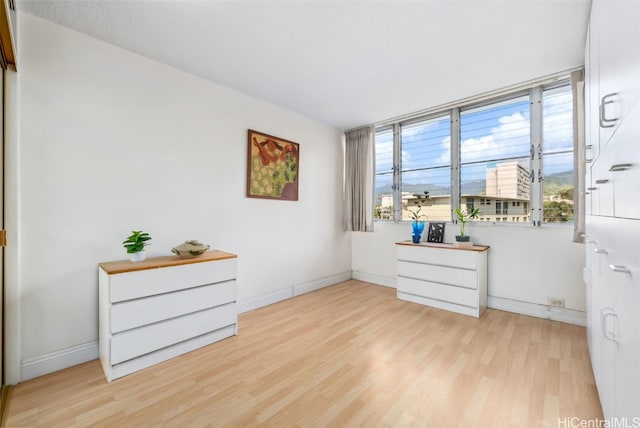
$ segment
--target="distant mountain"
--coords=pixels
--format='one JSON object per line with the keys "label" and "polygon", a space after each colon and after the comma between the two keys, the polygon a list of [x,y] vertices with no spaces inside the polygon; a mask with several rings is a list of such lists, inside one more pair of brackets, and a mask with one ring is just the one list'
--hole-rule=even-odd
{"label": "distant mountain", "polygon": [[[403,192],[409,192],[415,194],[422,194],[426,189],[431,196],[446,195],[450,195],[450,189],[447,187],[426,183],[424,184],[405,184],[401,187]],[[463,183],[463,194],[484,194],[486,190],[486,180],[474,180]],[[376,193],[381,194],[392,193],[391,185],[376,187]]]}
{"label": "distant mountain", "polygon": [[[573,171],[566,171],[545,176],[544,183],[544,196],[556,195],[563,191],[566,191],[573,188]],[[423,184],[405,184],[401,187],[403,192],[409,192],[415,194],[422,194],[427,189],[431,196],[446,195],[450,195],[450,190],[448,187],[425,183]],[[462,194],[469,195],[484,195],[486,192],[486,180],[480,179],[469,181],[462,183]],[[391,194],[392,190],[390,185],[385,186],[376,187],[376,194]]]}
{"label": "distant mountain", "polygon": [[545,182],[549,183],[550,182],[561,185],[573,186],[573,171],[566,171],[562,172],[548,175],[545,178]]}
{"label": "distant mountain", "polygon": [[449,195],[450,191],[448,187],[431,184],[426,183],[424,184],[418,184],[414,185],[408,184],[403,184],[402,189],[403,192],[409,192],[414,194],[418,194],[422,195],[426,189],[431,196],[444,195]]}
{"label": "distant mountain", "polygon": [[479,179],[475,180],[464,182],[462,184],[461,194],[468,195],[486,195],[486,180]]}
{"label": "distant mountain", "polygon": [[546,196],[556,195],[564,191],[569,191],[567,190],[573,189],[573,172],[571,171],[562,172],[548,175],[544,177],[543,195]]}

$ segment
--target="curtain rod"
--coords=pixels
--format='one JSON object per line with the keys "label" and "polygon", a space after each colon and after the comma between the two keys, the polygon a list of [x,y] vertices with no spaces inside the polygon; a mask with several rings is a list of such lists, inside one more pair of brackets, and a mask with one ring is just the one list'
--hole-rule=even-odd
{"label": "curtain rod", "polygon": [[584,66],[577,66],[567,70],[538,78],[529,80],[525,82],[482,93],[422,110],[373,123],[345,130],[345,133],[369,127],[378,127],[408,120],[449,109],[455,107],[459,107],[475,103],[485,99],[497,97],[521,90],[529,89],[533,87],[568,78],[572,72],[584,69]]}

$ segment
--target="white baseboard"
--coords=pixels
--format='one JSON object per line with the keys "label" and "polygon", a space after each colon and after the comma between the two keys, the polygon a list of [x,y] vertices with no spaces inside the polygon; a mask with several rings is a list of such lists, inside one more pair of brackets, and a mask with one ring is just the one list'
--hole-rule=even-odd
{"label": "white baseboard", "polygon": [[352,271],[347,271],[342,273],[323,278],[305,283],[296,285],[293,286],[293,295],[296,296],[310,292],[332,285],[347,281],[352,279]]}
{"label": "white baseboard", "polygon": [[47,354],[37,357],[23,360],[21,366],[21,373],[20,380],[24,381],[73,366],[97,359],[99,357],[98,342],[99,341],[95,340],[90,342]]}
{"label": "white baseboard", "polygon": [[366,273],[354,270],[352,273],[352,278],[358,280],[388,287],[393,288],[397,288],[397,278],[393,277],[389,277],[378,275]]}
{"label": "white baseboard", "polygon": [[288,288],[272,292],[251,298],[240,300],[237,303],[238,314],[240,314],[279,302],[293,297],[293,287],[288,287]]}
{"label": "white baseboard", "polygon": [[251,298],[241,300],[237,302],[238,313],[240,314],[284,300],[313,291],[351,279],[351,270],[341,273],[299,284],[294,285],[286,288]]}
{"label": "white baseboard", "polygon": [[492,296],[488,296],[488,307],[490,308],[546,319],[582,326],[586,326],[586,312],[564,308],[551,307],[547,305],[525,302],[509,299]]}

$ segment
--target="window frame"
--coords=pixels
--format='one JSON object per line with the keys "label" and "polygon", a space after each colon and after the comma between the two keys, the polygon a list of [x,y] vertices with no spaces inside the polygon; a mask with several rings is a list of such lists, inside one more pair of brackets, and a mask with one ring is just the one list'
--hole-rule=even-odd
{"label": "window frame", "polygon": [[[454,209],[462,207],[461,182],[461,128],[460,117],[464,112],[502,102],[506,102],[528,95],[530,106],[530,115],[529,119],[530,131],[529,139],[530,153],[529,178],[531,182],[529,202],[530,222],[503,222],[498,216],[493,223],[507,223],[522,226],[526,224],[538,227],[543,225],[556,226],[572,226],[573,222],[561,223],[543,223],[543,159],[544,153],[543,130],[543,99],[544,91],[571,85],[569,72],[545,81],[541,80],[534,85],[509,91],[501,91],[476,98],[467,102],[451,103],[442,108],[433,109],[423,114],[416,114],[381,124],[375,127],[375,133],[393,128],[394,157],[393,162],[393,218],[389,220],[375,219],[375,221],[392,221],[396,223],[402,222],[402,144],[401,137],[402,127],[416,123],[449,116],[451,120],[450,145],[451,159],[450,165],[451,195],[451,214],[449,222],[457,223]],[[507,215],[509,201],[504,200],[501,205],[507,204],[507,210],[495,214]],[[486,199],[486,206],[491,206],[490,199]],[[528,208],[525,201],[524,208]],[[504,161],[506,158],[495,161]]]}

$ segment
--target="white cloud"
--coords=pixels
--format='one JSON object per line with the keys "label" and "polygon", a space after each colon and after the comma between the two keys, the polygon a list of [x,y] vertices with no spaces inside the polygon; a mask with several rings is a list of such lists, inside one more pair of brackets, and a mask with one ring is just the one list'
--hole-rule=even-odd
{"label": "white cloud", "polygon": [[462,141],[461,146],[461,158],[463,162],[469,162],[507,157],[520,156],[527,156],[529,152],[529,138],[530,132],[529,119],[519,112],[516,112],[510,115],[503,116],[498,119],[498,126],[491,128],[491,133],[483,136],[468,138]]}

